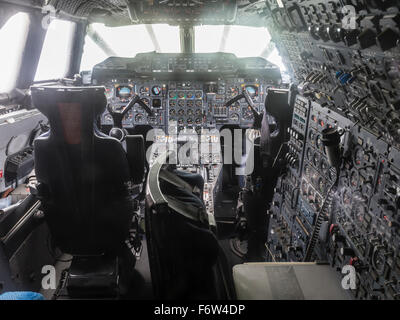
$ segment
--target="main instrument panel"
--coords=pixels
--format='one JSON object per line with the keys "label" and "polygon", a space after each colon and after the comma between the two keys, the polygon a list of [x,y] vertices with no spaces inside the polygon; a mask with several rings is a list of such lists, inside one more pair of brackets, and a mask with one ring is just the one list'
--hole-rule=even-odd
{"label": "main instrument panel", "polygon": [[[181,82],[171,81],[146,81],[129,79],[125,80],[112,79],[105,84],[108,101],[115,109],[123,109],[128,103],[133,95],[139,95],[142,99],[154,112],[154,116],[148,116],[141,106],[136,105],[128,112],[123,121],[124,127],[129,128],[139,125],[149,125],[153,127],[167,130],[175,125],[179,131],[190,129],[201,130],[201,128],[219,128],[225,125],[236,125],[242,127],[250,127],[254,119],[251,110],[245,101],[239,101],[229,107],[225,106],[226,102],[245,90],[250,94],[259,112],[263,112],[266,90],[273,85],[260,79],[235,79],[231,79],[202,82],[198,81],[185,81]],[[107,112],[102,115],[102,125],[112,125],[112,118]]]}
{"label": "main instrument panel", "polygon": [[[149,116],[139,105],[135,105],[126,116],[123,122],[124,127],[129,128],[140,125],[148,125],[154,128],[162,129],[167,133],[173,128],[180,132],[186,129],[195,129],[198,133],[203,128],[220,128],[225,125],[233,125],[246,128],[252,125],[253,115],[248,105],[243,99],[226,108],[226,102],[246,90],[252,98],[258,111],[263,111],[267,88],[281,86],[281,77],[279,68],[262,58],[237,58],[232,54],[223,53],[175,54],[146,53],[138,55],[134,58],[124,58],[112,57],[95,66],[93,70],[91,84],[106,86],[108,102],[114,109],[123,109],[129,102],[133,95],[137,95],[154,111],[154,116]],[[101,122],[103,126],[112,125],[112,117],[106,112],[102,117]]]}

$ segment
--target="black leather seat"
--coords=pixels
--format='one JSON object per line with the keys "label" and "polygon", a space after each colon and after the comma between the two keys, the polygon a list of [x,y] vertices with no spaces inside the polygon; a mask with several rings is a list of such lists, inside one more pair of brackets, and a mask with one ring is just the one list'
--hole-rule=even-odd
{"label": "black leather seat", "polygon": [[[35,140],[34,144],[36,177],[39,183],[38,192],[49,228],[55,244],[64,252],[77,256],[98,255],[117,256],[122,252],[128,235],[134,210],[136,192],[133,185],[143,181],[144,169],[144,143],[142,137],[131,137],[129,149],[134,149],[135,155],[129,157],[119,141],[100,133],[95,124],[95,119],[104,112],[107,103],[103,87],[84,87],[39,86],[31,88],[33,105],[49,118],[50,126],[50,133]],[[132,163],[132,159],[136,159],[140,163]]]}
{"label": "black leather seat", "polygon": [[153,285],[156,298],[167,299],[213,299],[218,298],[215,269],[220,251],[217,239],[213,232],[209,229],[207,214],[202,198],[204,183],[203,178],[199,175],[176,170],[167,165],[163,165],[166,154],[160,156],[150,170],[148,181],[148,191],[146,205],[146,234]]}

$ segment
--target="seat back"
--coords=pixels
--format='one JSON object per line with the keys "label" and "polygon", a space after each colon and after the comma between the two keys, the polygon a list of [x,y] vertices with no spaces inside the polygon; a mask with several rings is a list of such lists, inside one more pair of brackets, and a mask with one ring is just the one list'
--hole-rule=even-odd
{"label": "seat back", "polygon": [[[261,157],[266,158],[273,159],[276,155],[282,143],[286,142],[288,135],[287,128],[291,126],[293,107],[289,105],[288,100],[289,90],[285,89],[274,89],[268,89],[267,96],[265,102],[265,111],[263,117],[261,131],[260,147]],[[272,117],[276,122],[276,127],[271,127],[269,117]]]}
{"label": "seat back", "polygon": [[217,238],[209,229],[205,206],[198,194],[203,194],[204,181],[200,175],[174,170],[167,165],[163,165],[167,159],[167,154],[160,156],[150,170],[148,181],[148,190],[146,202],[146,236],[150,267],[152,276],[152,282],[156,298],[161,299],[215,299],[217,295],[215,272],[218,257],[220,253]]}
{"label": "seat back", "polygon": [[35,86],[31,88],[33,105],[49,119],[50,127],[49,133],[36,139],[34,143],[35,167],[37,179],[39,183],[38,189],[45,215],[52,237],[57,245],[64,252],[76,255],[91,255],[106,253],[115,253],[120,250],[128,234],[134,206],[131,190],[131,174],[127,156],[120,142],[102,134],[96,128],[95,119],[104,112],[107,103],[103,87]]}

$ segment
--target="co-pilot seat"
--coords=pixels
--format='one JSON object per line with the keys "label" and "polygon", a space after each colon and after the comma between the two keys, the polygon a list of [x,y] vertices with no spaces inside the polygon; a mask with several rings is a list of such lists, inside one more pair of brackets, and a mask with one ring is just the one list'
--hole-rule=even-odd
{"label": "co-pilot seat", "polygon": [[[144,172],[144,142],[142,137],[132,136],[127,138],[127,150],[134,150],[134,155],[126,153],[120,142],[99,132],[94,121],[104,112],[106,105],[105,89],[100,87],[35,86],[31,88],[33,105],[49,119],[51,129],[49,134],[37,138],[34,143],[36,177],[39,183],[38,192],[53,241],[64,252],[74,256],[71,266],[67,283],[68,294],[75,297],[104,295],[112,296],[117,294],[121,257],[126,257],[125,250],[130,227],[135,208],[135,198],[138,193],[134,187],[143,182]],[[135,267],[132,254],[131,268]]]}
{"label": "co-pilot seat", "polygon": [[221,253],[216,236],[210,229],[206,209],[202,199],[204,184],[203,178],[199,175],[176,170],[173,165],[168,164],[172,152],[167,152],[159,156],[149,171],[146,201],[146,238],[154,292],[157,299],[214,299],[219,298],[217,270],[217,261]]}

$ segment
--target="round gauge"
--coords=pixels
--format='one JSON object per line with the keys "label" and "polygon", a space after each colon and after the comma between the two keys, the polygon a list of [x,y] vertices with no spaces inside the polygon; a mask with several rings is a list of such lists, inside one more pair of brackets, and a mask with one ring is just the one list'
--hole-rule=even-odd
{"label": "round gauge", "polygon": [[310,130],[309,135],[310,141],[314,144],[315,143],[314,138],[315,140],[315,132],[312,130]]}
{"label": "round gauge", "polygon": [[179,124],[183,124],[184,123],[184,119],[183,118],[179,118],[178,121]]}
{"label": "round gauge", "polygon": [[140,113],[136,115],[135,118],[135,122],[140,123],[142,122],[144,118],[143,116],[144,115]]}
{"label": "round gauge", "polygon": [[161,94],[162,90],[160,86],[155,86],[152,88],[152,92],[154,96],[155,95],[157,96]]}
{"label": "round gauge", "polygon": [[360,167],[362,165],[363,161],[363,157],[364,153],[362,148],[359,147],[358,149],[357,147],[354,153],[354,164],[356,167]]}
{"label": "round gauge", "polygon": [[196,99],[201,99],[203,96],[203,92],[201,91],[196,91],[195,96]]}
{"label": "round gauge", "polygon": [[319,167],[320,157],[318,152],[315,152],[313,158],[313,163],[316,168],[318,168]]}
{"label": "round gauge", "polygon": [[185,113],[186,112],[182,109],[181,108],[178,112],[179,115],[184,115]]}
{"label": "round gauge", "polygon": [[176,99],[177,95],[176,91],[170,91],[169,94],[169,98],[172,99]]}
{"label": "round gauge", "polygon": [[175,116],[176,114],[176,110],[174,109],[170,109],[169,112],[170,117],[171,116]]}
{"label": "round gauge", "polygon": [[201,109],[196,109],[195,114],[198,115],[202,115],[202,113]]}
{"label": "round gauge", "polygon": [[187,114],[188,116],[192,116],[193,114],[193,110],[189,109],[188,111],[187,109]]}
{"label": "round gauge", "polygon": [[254,117],[252,112],[250,108],[243,108],[242,111],[243,118],[246,120],[252,120],[253,118]]}
{"label": "round gauge", "polygon": [[178,106],[183,107],[185,106],[185,100],[181,99],[182,100],[178,100]]}
{"label": "round gauge", "polygon": [[228,90],[228,94],[232,97],[234,97],[238,95],[239,93],[239,88],[237,87],[230,87]]}
{"label": "round gauge", "polygon": [[258,88],[254,86],[250,85],[249,85],[245,87],[245,89],[249,94],[252,97],[254,97],[258,95]]}
{"label": "round gauge", "polygon": [[236,122],[239,121],[239,115],[235,113],[231,115],[230,114],[230,119],[232,122]]}
{"label": "round gauge", "polygon": [[116,89],[116,96],[122,100],[124,101],[130,98],[132,94],[132,88],[129,86],[118,86]]}
{"label": "round gauge", "polygon": [[320,168],[321,166],[322,171],[326,174],[328,173],[329,165],[325,159],[321,159]]}
{"label": "round gauge", "polygon": [[307,196],[308,184],[306,180],[303,180],[301,186],[302,194],[303,196]]}
{"label": "round gauge", "polygon": [[140,90],[140,94],[143,95],[148,95],[150,91],[149,87],[142,87]]}
{"label": "round gauge", "polygon": [[315,193],[312,187],[309,187],[307,195],[308,193],[308,196],[307,197],[309,202],[314,202]]}
{"label": "round gauge", "polygon": [[235,112],[240,112],[240,104],[241,103],[237,102],[235,103],[229,107],[229,110]]}
{"label": "round gauge", "polygon": [[176,106],[176,101],[175,100],[171,100],[170,102],[169,100],[169,106],[173,108],[174,107]]}
{"label": "round gauge", "polygon": [[194,93],[190,91],[188,92],[187,92],[186,96],[188,99],[192,99],[194,97]]}
{"label": "round gauge", "polygon": [[357,171],[353,171],[351,174],[350,179],[350,184],[353,188],[357,188],[359,179],[359,175]]}
{"label": "round gauge", "polygon": [[335,168],[331,168],[329,171],[328,176],[331,181],[334,181],[336,179],[336,175],[337,173]]}
{"label": "round gauge", "polygon": [[323,195],[325,192],[325,184],[322,178],[321,177],[318,181],[318,186],[319,190]]}
{"label": "round gauge", "polygon": [[380,274],[384,274],[387,259],[385,250],[381,248],[384,246],[375,246],[373,250],[372,258],[373,262],[373,266],[376,271]]}
{"label": "round gauge", "polygon": [[187,103],[187,107],[191,108],[194,107],[194,101],[193,100],[189,100]]}
{"label": "round gauge", "polygon": [[322,200],[320,196],[318,195],[316,195],[314,199],[314,206],[317,211],[321,208]]}
{"label": "round gauge", "polygon": [[309,161],[311,161],[312,157],[312,149],[309,147],[306,152],[306,156]]}
{"label": "round gauge", "polygon": [[197,108],[198,107],[202,107],[202,100],[196,100],[195,104]]}
{"label": "round gauge", "polygon": [[320,136],[319,135],[316,137],[315,144],[316,142],[316,147],[321,150],[322,146],[322,141]]}
{"label": "round gauge", "polygon": [[319,175],[313,170],[312,169],[311,181],[314,186],[318,186],[318,181]]}
{"label": "round gauge", "polygon": [[179,91],[178,94],[178,98],[180,99],[184,99],[185,97],[185,93],[183,91]]}
{"label": "round gauge", "polygon": [[149,99],[146,98],[141,100],[147,105],[151,104],[150,103]]}
{"label": "round gauge", "polygon": [[349,206],[351,202],[351,198],[349,193],[348,190],[344,190],[342,196],[342,201],[345,206]]}
{"label": "round gauge", "polygon": [[200,124],[202,123],[202,119],[200,118],[196,118],[195,123],[199,125]]}
{"label": "round gauge", "polygon": [[193,119],[192,118],[188,118],[187,121],[188,124],[193,124]]}

